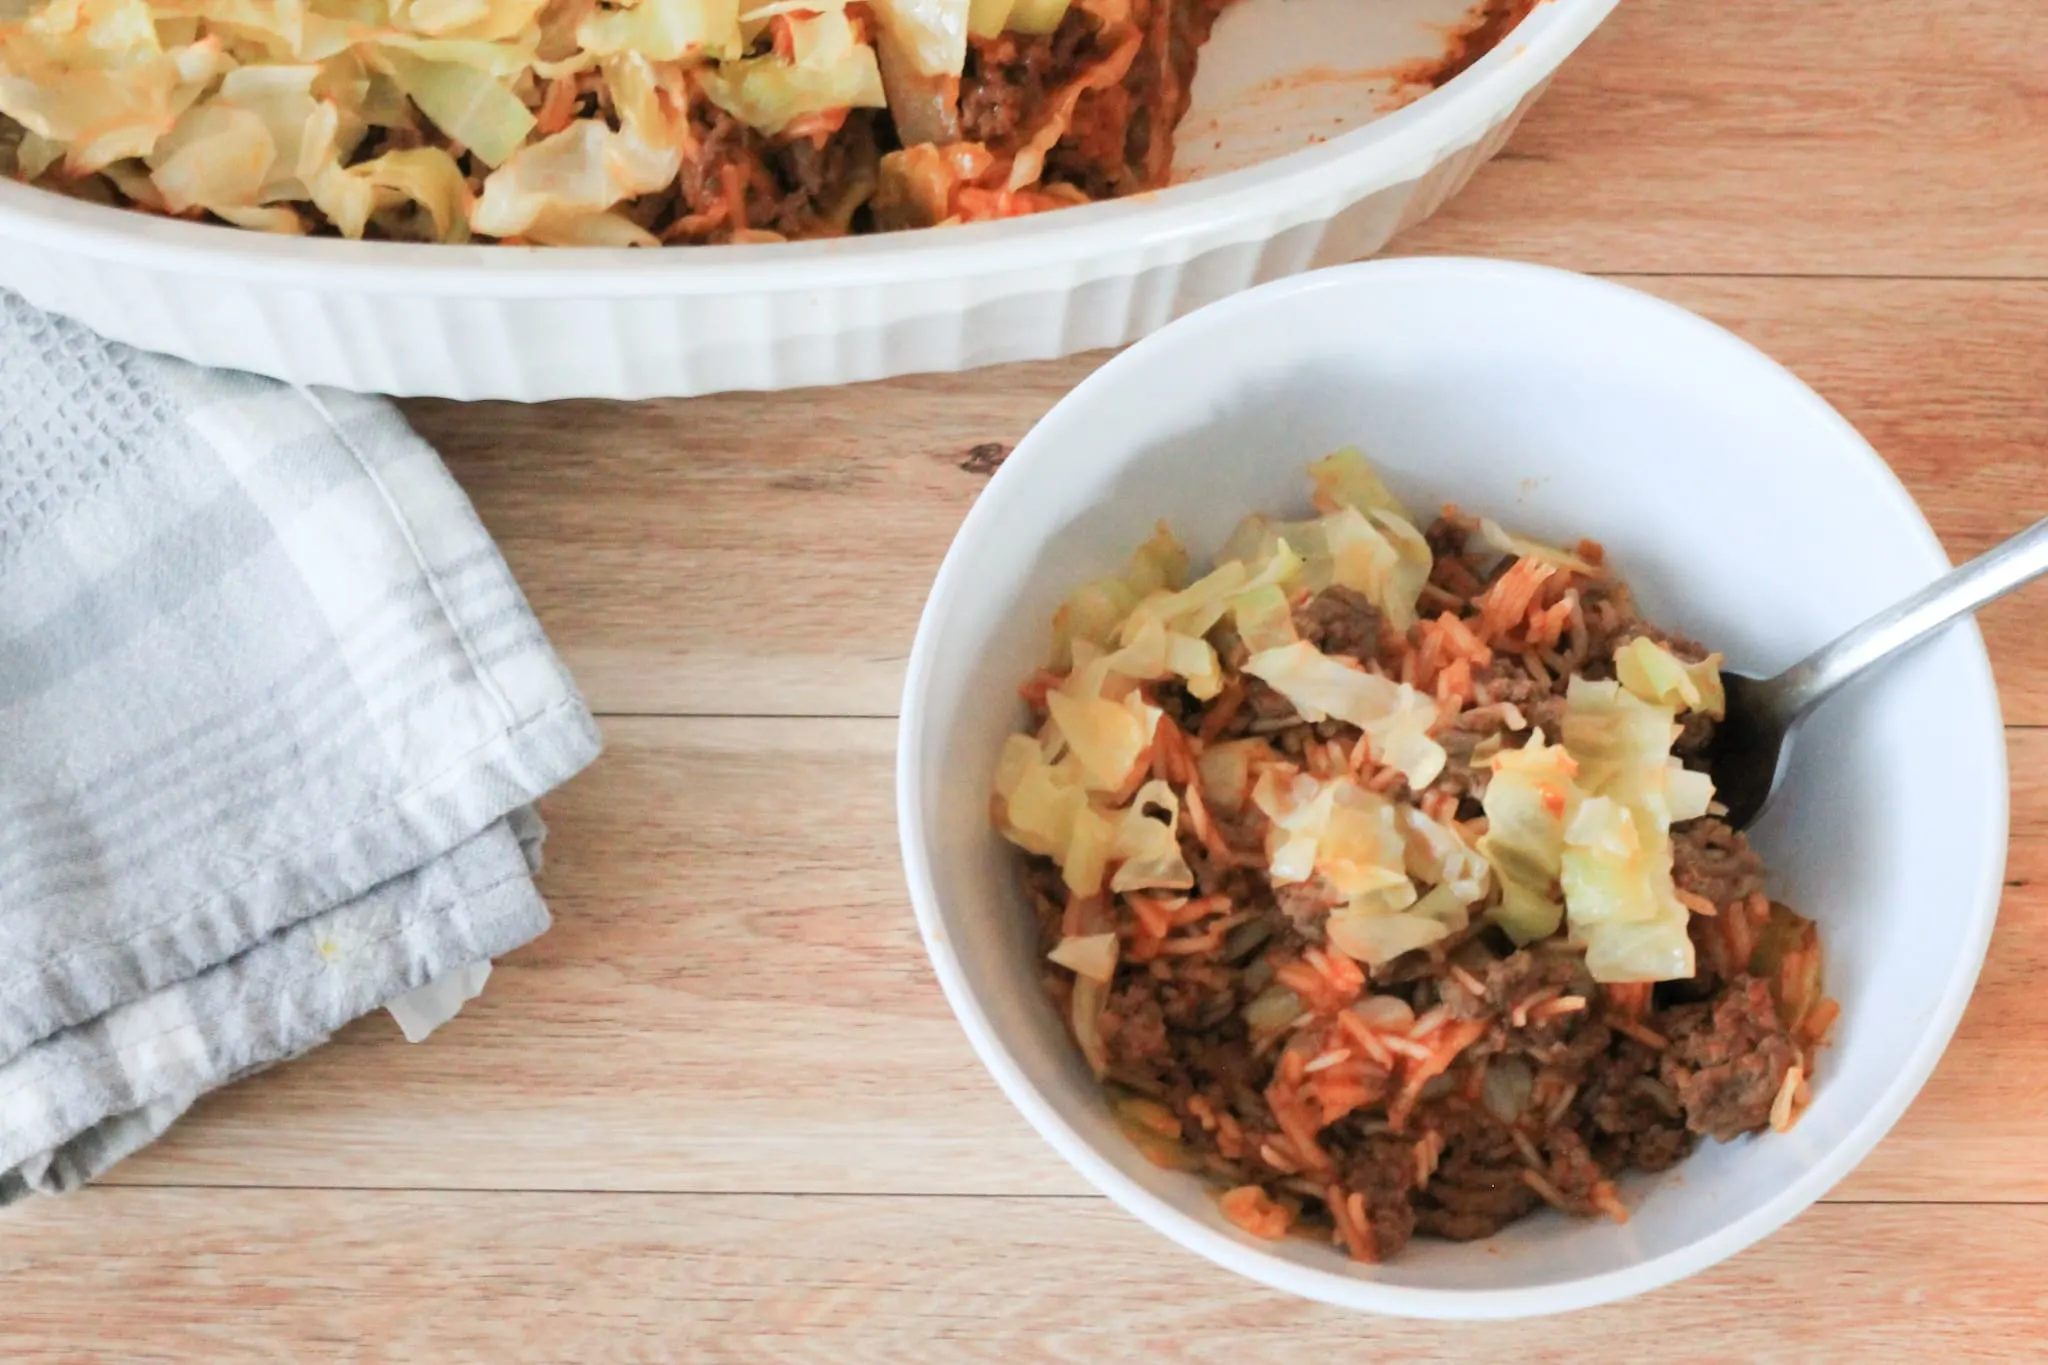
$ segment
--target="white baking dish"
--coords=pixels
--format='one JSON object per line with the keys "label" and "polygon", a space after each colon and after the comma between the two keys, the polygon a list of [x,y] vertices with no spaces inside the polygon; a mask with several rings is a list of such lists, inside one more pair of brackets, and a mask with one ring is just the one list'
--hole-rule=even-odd
{"label": "white baking dish", "polygon": [[1006,222],[826,242],[638,251],[436,246],[283,238],[106,209],[0,180],[0,285],[122,341],[204,363],[359,390],[464,398],[652,397],[820,385],[1055,356],[1128,342],[1203,304],[1265,280],[1369,254],[1443,204],[1503,143],[1549,77],[1618,0],[1545,0],[1491,53],[1442,88],[1385,116],[1400,64],[1428,58],[1471,0],[1248,0],[1226,13],[1206,54],[1179,141],[1182,183],[1156,193]]}

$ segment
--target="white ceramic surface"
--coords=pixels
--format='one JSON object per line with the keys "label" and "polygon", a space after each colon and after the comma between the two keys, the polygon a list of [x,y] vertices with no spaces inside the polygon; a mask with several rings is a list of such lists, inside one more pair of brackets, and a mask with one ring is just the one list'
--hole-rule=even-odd
{"label": "white ceramic surface", "polygon": [[1774,1230],[1822,1194],[1867,1153],[1907,1106],[1945,1046],[1975,981],[1999,901],[2007,831],[2005,758],[1998,703],[1979,634],[1966,624],[1832,701],[1800,737],[1789,788],[1755,835],[1776,895],[1818,920],[1842,1018],[1820,1062],[1812,1106],[1792,1133],[1704,1147],[1673,1174],[1626,1180],[1627,1226],[1538,1215],[1480,1247],[1419,1240],[1390,1264],[1362,1268],[1309,1241],[1261,1244],[1230,1229],[1196,1179],[1150,1167],[1117,1132],[1080,1057],[1042,995],[1013,854],[987,826],[987,793],[1001,737],[1026,719],[1013,689],[1045,659],[1050,615],[1071,586],[1113,568],[1162,516],[1203,555],[1249,510],[1307,511],[1304,464],[1339,445],[1360,444],[1414,507],[1452,500],[1540,537],[1601,539],[1653,619],[1726,650],[1733,668],[1771,672],[1942,571],[1947,561],[1926,522],[1884,464],[1838,415],[1790,374],[1733,336],[1670,305],[1608,283],[1523,265],[1405,259],[1331,270],[1256,290],[1181,321],[1110,362],[1056,407],[1016,450],[974,506],[942,568],[917,636],[904,697],[898,772],[899,819],[911,896],[940,980],[981,1057],[1026,1116],[1091,1182],[1171,1239],[1279,1289],[1376,1312],[1479,1320],[1571,1309],[1650,1289],[1712,1264]]}
{"label": "white ceramic surface", "polygon": [[464,398],[650,397],[821,385],[1059,355],[1124,343],[1225,294],[1316,265],[1360,258],[1433,212],[1499,148],[1552,73],[1613,8],[1617,0],[1546,0],[1492,53],[1439,91],[1378,118],[1393,83],[1384,68],[1442,49],[1443,29],[1468,12],[1468,0],[1248,0],[1225,15],[1200,71],[1177,165],[1195,181],[1124,200],[1001,223],[834,242],[638,251],[425,246],[279,238],[95,207],[0,179],[0,285],[121,341],[207,363],[358,390]]}

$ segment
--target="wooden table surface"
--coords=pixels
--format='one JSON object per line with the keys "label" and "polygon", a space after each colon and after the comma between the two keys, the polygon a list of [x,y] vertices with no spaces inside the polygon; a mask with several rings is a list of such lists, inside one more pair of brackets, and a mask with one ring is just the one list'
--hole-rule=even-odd
{"label": "wooden table surface", "polygon": [[[832,391],[629,405],[406,405],[466,486],[598,713],[609,745],[595,767],[546,804],[552,933],[502,963],[486,995],[426,1046],[409,1047],[380,1015],[318,1053],[218,1095],[102,1186],[0,1225],[0,1358],[445,1360],[1292,1362],[1386,1358],[1895,1358],[1911,1351],[2039,1358],[2048,1310],[2048,593],[2007,600],[1984,617],[2011,731],[2013,822],[2008,894],[1980,988],[1945,1061],[1893,1135],[1824,1202],[1763,1244],[1688,1282],[1620,1306],[1513,1326],[1441,1326],[1364,1318],[1276,1296],[1181,1252],[1090,1192],[999,1096],[946,1009],[918,944],[898,869],[891,795],[892,714],[915,619],[932,572],[985,475],[973,447],[1014,441],[1102,356]],[[1706,314],[1776,355],[1839,407],[1890,460],[1959,559],[2048,510],[2048,8],[2030,0],[1626,0],[1470,191],[1395,249],[1512,255],[1620,277]]]}

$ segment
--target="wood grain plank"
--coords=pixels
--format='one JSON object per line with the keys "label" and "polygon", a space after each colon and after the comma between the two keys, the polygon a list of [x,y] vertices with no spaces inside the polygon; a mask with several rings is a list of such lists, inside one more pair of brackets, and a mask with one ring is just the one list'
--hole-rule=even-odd
{"label": "wood grain plank", "polygon": [[1856,0],[1627,0],[1557,76],[1501,157],[1439,215],[1395,243],[1393,250],[1523,256],[1579,269],[1615,272],[2032,276],[2048,273],[2048,115],[2038,54],[2048,42],[2048,9],[2000,0],[1939,0],[1878,7]]}
{"label": "wood grain plank", "polygon": [[631,404],[580,402],[531,406],[411,401],[406,410],[463,482],[592,703],[605,712],[893,714],[917,610],[958,523],[987,477],[990,443],[1010,443],[1101,360],[1094,357],[953,377],[921,377],[842,389]]}
{"label": "wood grain plank", "polygon": [[1141,1358],[1173,1365],[1290,1365],[1305,1360],[1786,1360],[1897,1359],[1906,1342],[1929,1357],[2033,1359],[2048,1322],[2038,1271],[2048,1252],[2048,1209],[2006,1206],[1822,1206],[1723,1266],[1634,1301],[1555,1319],[1453,1326],[1356,1315],[1272,1293],[1182,1252],[1103,1200],[305,1193],[101,1190],[28,1212],[0,1253],[9,1311],[0,1316],[0,1354],[11,1360],[629,1360],[721,1365],[760,1362],[1069,1362]]}
{"label": "wood grain plank", "polygon": [[[113,1173],[118,1183],[796,1192],[1075,1193],[1086,1188],[1008,1105],[974,1058],[931,978],[901,889],[890,804],[892,726],[884,721],[613,720],[599,765],[548,804],[553,829],[543,883],[558,919],[553,932],[502,963],[485,996],[425,1046],[407,1046],[381,1017],[346,1031],[337,1044],[205,1101],[161,1144]],[[1944,1062],[1904,1121],[1837,1193],[1848,1199],[2048,1200],[2048,1112],[2036,1100],[2048,1084],[2048,998],[2037,987],[2048,971],[2048,730],[2013,732],[2014,836],[2006,904],[1975,999]]]}
{"label": "wood grain plank", "polygon": [[[976,446],[1013,444],[1100,356],[819,392],[727,396],[676,403],[519,405],[412,402],[407,411],[460,477],[595,707],[612,713],[893,715],[912,633],[933,573],[985,474]],[[1890,461],[1956,557],[1971,555],[2048,510],[2048,348],[2048,284],[1935,281],[1717,280],[1682,278],[1638,282],[1723,323],[1786,362],[1842,410]],[[1984,618],[2010,721],[2048,724],[2048,601],[2037,594],[1995,606]]]}

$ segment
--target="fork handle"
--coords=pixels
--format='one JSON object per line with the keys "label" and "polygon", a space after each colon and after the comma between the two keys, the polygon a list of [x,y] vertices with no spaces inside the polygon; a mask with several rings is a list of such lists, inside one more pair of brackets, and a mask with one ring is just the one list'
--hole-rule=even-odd
{"label": "fork handle", "polygon": [[2048,572],[2048,517],[1926,586],[1919,592],[1854,628],[1784,672],[1771,685],[1773,708],[1788,725],[1866,669],[1925,640],[1959,617],[1973,611]]}

